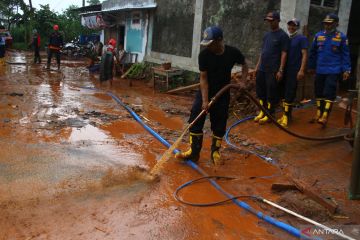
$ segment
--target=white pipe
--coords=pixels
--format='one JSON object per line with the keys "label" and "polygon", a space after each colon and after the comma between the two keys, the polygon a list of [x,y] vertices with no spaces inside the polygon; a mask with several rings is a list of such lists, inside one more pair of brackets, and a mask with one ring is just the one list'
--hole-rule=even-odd
{"label": "white pipe", "polygon": [[270,205],[281,210],[299,218],[310,223],[322,228],[328,231],[345,239],[352,240],[357,240],[340,232],[330,228],[317,222],[306,217],[296,213],[277,204],[265,199],[261,198],[259,198],[261,201]]}

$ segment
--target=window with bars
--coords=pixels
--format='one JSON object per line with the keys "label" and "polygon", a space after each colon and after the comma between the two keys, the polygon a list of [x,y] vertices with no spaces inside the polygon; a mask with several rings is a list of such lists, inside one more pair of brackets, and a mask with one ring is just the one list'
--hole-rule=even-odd
{"label": "window with bars", "polygon": [[322,7],[328,8],[337,9],[338,7],[339,0],[311,0],[311,5]]}

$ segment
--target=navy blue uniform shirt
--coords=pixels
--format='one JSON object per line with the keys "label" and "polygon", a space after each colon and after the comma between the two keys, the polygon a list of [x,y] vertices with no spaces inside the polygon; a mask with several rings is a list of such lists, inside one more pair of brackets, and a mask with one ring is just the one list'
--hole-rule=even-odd
{"label": "navy blue uniform shirt", "polygon": [[348,41],[346,35],[338,31],[333,32],[328,34],[323,31],[316,33],[313,41],[310,53],[309,62],[309,69],[316,69],[316,73],[321,74],[338,74],[347,71],[351,71],[351,67],[349,50]]}
{"label": "navy blue uniform shirt", "polygon": [[281,52],[283,51],[287,52],[288,48],[289,37],[288,36],[282,29],[280,29],[276,31],[271,31],[266,33],[263,39],[263,42],[261,56],[261,60],[259,70],[265,72],[276,72],[279,70],[281,59]]}
{"label": "navy blue uniform shirt", "polygon": [[302,50],[304,49],[308,49],[308,41],[306,37],[300,34],[295,35],[295,36],[290,38],[287,59],[287,63],[286,67],[288,71],[294,71],[298,72],[299,71],[301,67],[302,57]]}

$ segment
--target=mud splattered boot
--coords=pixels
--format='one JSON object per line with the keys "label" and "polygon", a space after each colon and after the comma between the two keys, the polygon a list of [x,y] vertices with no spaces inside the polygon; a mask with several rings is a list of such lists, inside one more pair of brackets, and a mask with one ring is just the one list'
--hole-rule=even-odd
{"label": "mud splattered boot", "polygon": [[317,109],[316,114],[314,118],[310,120],[310,123],[314,123],[318,122],[318,121],[321,117],[323,113],[324,109],[324,99],[316,99],[316,103]]}
{"label": "mud splattered boot", "polygon": [[333,103],[331,100],[325,100],[325,104],[324,111],[321,117],[321,118],[318,119],[318,123],[322,124],[324,128],[325,126],[326,128],[327,121],[328,123],[328,118],[330,114]]}
{"label": "mud splattered boot", "polygon": [[219,151],[221,147],[222,139],[221,137],[216,137],[218,136],[213,135],[212,139],[211,152],[211,159],[215,165],[223,165],[224,163],[222,159]]}
{"label": "mud splattered boot", "polygon": [[[268,116],[265,115],[264,117],[259,120],[259,124],[264,124],[270,121],[270,118],[269,120]],[[269,103],[268,101],[267,106],[268,113],[273,114],[273,111],[272,106],[270,102]]]}
{"label": "mud splattered boot", "polygon": [[[264,117],[264,113],[261,109],[259,113],[254,119],[254,122],[258,122],[260,119]],[[264,106],[264,101],[260,99],[259,101],[260,105]]]}
{"label": "mud splattered boot", "polygon": [[281,105],[283,112],[282,116],[280,116],[282,117],[277,120],[277,123],[281,124],[281,122],[282,122],[285,115],[284,105],[285,103],[286,102],[282,101]]}
{"label": "mud splattered boot", "polygon": [[190,148],[185,152],[181,152],[176,154],[175,157],[179,159],[187,160],[191,160],[195,162],[197,162],[198,161],[200,157],[200,153],[202,146],[203,138],[203,134],[201,133],[199,134],[190,132]]}
{"label": "mud splattered boot", "polygon": [[284,102],[284,112],[282,120],[279,124],[284,127],[288,127],[288,124],[291,119],[292,107],[292,105],[290,103]]}

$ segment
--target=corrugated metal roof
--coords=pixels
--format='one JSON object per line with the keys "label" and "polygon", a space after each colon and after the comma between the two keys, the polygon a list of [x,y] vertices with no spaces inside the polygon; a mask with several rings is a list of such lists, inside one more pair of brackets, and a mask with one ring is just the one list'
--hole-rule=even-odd
{"label": "corrugated metal roof", "polygon": [[129,5],[117,6],[99,11],[95,11],[78,14],[81,15],[90,15],[98,13],[114,12],[119,11],[137,10],[146,9],[152,9],[157,7],[157,4],[155,3],[150,3],[152,4],[143,5],[139,5],[135,6],[130,4]]}

